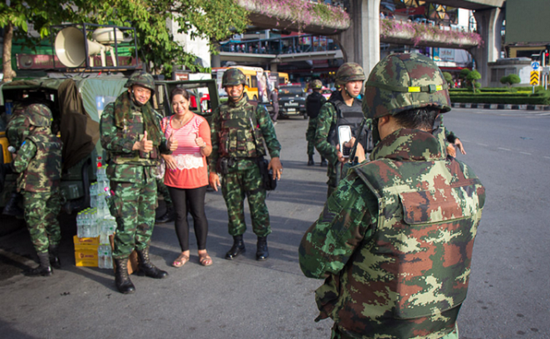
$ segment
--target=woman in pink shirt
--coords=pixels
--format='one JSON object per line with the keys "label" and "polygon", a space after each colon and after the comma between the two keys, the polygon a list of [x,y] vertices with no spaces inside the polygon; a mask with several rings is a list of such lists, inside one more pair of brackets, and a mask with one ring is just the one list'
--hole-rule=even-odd
{"label": "woman in pink shirt", "polygon": [[189,259],[190,252],[189,247],[189,226],[187,220],[187,215],[190,211],[194,221],[194,226],[198,247],[199,263],[204,266],[212,265],[212,260],[206,250],[206,241],[208,230],[208,225],[204,208],[206,188],[208,184],[207,164],[206,158],[212,152],[210,129],[208,122],[202,117],[189,110],[189,101],[190,97],[187,91],[181,88],[177,88],[172,91],[171,96],[173,115],[162,120],[161,126],[166,136],[174,136],[178,141],[178,148],[169,155],[163,155],[166,165],[166,172],[164,178],[164,183],[168,187],[173,203],[176,215],[175,228],[182,252],[173,263],[173,267],[182,267]]}

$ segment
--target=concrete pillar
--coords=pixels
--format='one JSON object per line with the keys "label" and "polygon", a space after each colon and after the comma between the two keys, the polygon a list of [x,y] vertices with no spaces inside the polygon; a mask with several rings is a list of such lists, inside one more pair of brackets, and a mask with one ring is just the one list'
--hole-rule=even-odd
{"label": "concrete pillar", "polygon": [[342,50],[345,62],[356,62],[362,66],[367,77],[372,69],[380,59],[380,0],[351,0],[349,13],[351,20],[351,27],[338,35],[337,40]]}
{"label": "concrete pillar", "polygon": [[211,66],[212,68],[217,67],[221,67],[221,58],[219,54],[212,54],[211,57]]}
{"label": "concrete pillar", "polygon": [[476,69],[481,75],[481,81],[482,86],[487,86],[490,81],[490,71],[488,67],[488,62],[494,62],[500,57],[501,43],[501,32],[502,22],[504,18],[504,11],[499,8],[490,8],[492,9],[477,10],[473,13],[477,23],[477,31],[481,36],[483,41],[483,45],[471,50],[473,56],[476,63]]}
{"label": "concrete pillar", "polygon": [[270,71],[273,72],[278,72],[278,63],[274,62],[273,62],[271,63],[270,64]]}

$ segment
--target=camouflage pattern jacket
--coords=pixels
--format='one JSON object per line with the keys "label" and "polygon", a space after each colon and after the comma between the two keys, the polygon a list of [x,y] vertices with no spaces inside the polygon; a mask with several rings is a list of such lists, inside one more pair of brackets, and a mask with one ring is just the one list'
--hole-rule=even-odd
{"label": "camouflage pattern jacket", "polygon": [[266,154],[264,147],[264,139],[271,157],[280,157],[281,146],[277,139],[274,127],[271,119],[267,111],[263,105],[256,106],[249,103],[245,95],[237,103],[231,102],[220,106],[214,113],[211,126],[212,152],[209,158],[209,164],[211,169],[215,169],[219,157],[246,158],[253,158],[262,156]]}
{"label": "camouflage pattern jacket", "polygon": [[316,291],[316,298],[320,313],[318,320],[330,317],[353,338],[440,338],[453,331],[460,306],[465,299],[468,285],[473,244],[485,199],[485,189],[469,167],[454,159],[445,159],[444,147],[432,134],[418,130],[400,129],[379,142],[371,155],[373,161],[353,167],[328,200],[318,221],[311,226],[302,239],[299,251],[301,269],[307,277],[326,278],[325,284]]}
{"label": "camouflage pattern jacket", "polygon": [[24,190],[30,192],[47,192],[54,191],[59,188],[61,176],[62,148],[62,142],[58,137],[51,134],[50,129],[46,127],[36,127],[23,143],[17,152],[17,156],[13,163],[14,171],[20,173],[17,183],[17,187],[18,191]]}
{"label": "camouflage pattern jacket", "polygon": [[9,122],[6,128],[6,135],[8,139],[10,145],[16,148],[16,152],[18,150],[22,143],[27,137],[31,131],[29,129],[30,125],[28,117],[24,112],[25,106],[17,105],[14,109],[13,117]]}
{"label": "camouflage pattern jacket", "polygon": [[[131,107],[133,119],[125,121],[124,128],[120,128],[115,125],[115,102],[110,102],[102,113],[100,123],[101,143],[103,147],[108,153],[108,165],[107,174],[112,181],[137,183],[157,177],[157,166],[160,158],[159,153],[168,154],[170,153],[166,146],[166,139],[163,135],[159,143],[159,147],[154,147],[152,151],[148,153],[132,150],[134,144],[142,138],[145,129],[141,109],[132,102]],[[153,120],[160,130],[160,125],[157,117],[159,113],[153,112]]]}

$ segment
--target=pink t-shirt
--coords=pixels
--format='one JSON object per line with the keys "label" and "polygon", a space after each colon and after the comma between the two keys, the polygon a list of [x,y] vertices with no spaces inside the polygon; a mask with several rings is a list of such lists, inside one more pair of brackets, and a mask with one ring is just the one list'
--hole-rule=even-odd
{"label": "pink t-shirt", "polygon": [[185,189],[189,189],[201,187],[208,185],[208,178],[206,157],[200,153],[200,147],[196,144],[195,140],[197,136],[201,137],[208,146],[211,146],[211,137],[209,124],[203,117],[193,114],[193,118],[183,126],[178,129],[173,128],[172,121],[173,116],[163,118],[161,126],[167,139],[172,135],[178,140],[178,148],[171,153],[176,163],[177,167],[176,171],[170,170],[167,166],[164,178],[164,182],[167,186]]}

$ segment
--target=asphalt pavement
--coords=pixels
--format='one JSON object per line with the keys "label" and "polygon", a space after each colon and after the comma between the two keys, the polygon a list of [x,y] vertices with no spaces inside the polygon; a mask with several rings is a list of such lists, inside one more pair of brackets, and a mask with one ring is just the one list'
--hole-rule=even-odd
{"label": "asphalt pavement", "polygon": [[[72,237],[75,233],[74,218],[63,216],[63,241],[61,247],[62,270],[56,270],[52,277],[29,278],[21,274],[23,269],[35,265],[29,236],[24,229],[0,238],[0,337],[5,338],[251,338],[329,338],[332,321],[313,322],[318,313],[313,292],[323,281],[303,277],[299,267],[297,249],[303,233],[320,214],[326,195],[326,169],[319,166],[320,157],[315,154],[316,166],[306,167],[305,119],[280,120],[275,129],[283,148],[281,157],[285,170],[277,189],[267,194],[273,232],[268,238],[271,257],[265,263],[254,260],[256,238],[249,228],[244,236],[247,253],[232,261],[225,260],[224,255],[233,242],[227,231],[226,208],[220,192],[207,192],[206,209],[209,225],[207,249],[215,262],[209,267],[199,266],[193,231],[191,235],[191,260],[179,270],[170,266],[180,251],[173,223],[156,224],[151,246],[152,261],[170,274],[167,279],[159,280],[131,275],[137,291],[131,295],[122,295],[115,290],[113,273],[109,270],[74,266]],[[445,117],[445,124],[461,138],[468,154],[458,157],[473,167],[487,189],[487,201],[475,245],[469,294],[459,316],[461,339],[526,338],[548,338],[550,332],[548,242],[547,221],[550,217],[548,197],[550,166],[550,116],[545,112],[469,109],[455,109]]]}

